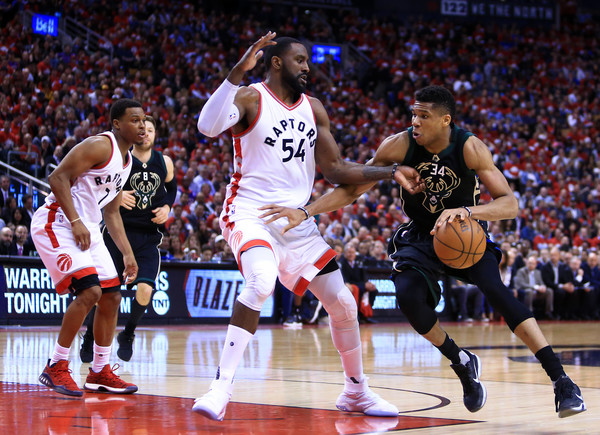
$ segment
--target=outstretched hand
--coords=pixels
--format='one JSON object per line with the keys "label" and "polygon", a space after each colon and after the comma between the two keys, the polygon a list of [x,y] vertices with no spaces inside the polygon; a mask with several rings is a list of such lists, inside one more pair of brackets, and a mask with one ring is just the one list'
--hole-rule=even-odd
{"label": "outstretched hand", "polygon": [[415,194],[424,191],[426,186],[424,180],[422,180],[418,171],[414,168],[409,166],[399,165],[396,169],[394,173],[394,178],[396,182],[402,186],[402,188],[411,194]]}
{"label": "outstretched hand", "polygon": [[276,45],[276,42],[272,40],[276,37],[276,33],[269,31],[266,35],[262,36],[259,40],[252,44],[242,57],[234,68],[240,68],[244,73],[253,69],[256,65],[258,61],[264,54],[263,49],[268,46]]}
{"label": "outstretched hand", "polygon": [[281,218],[288,218],[289,224],[282,229],[282,235],[291,229],[299,225],[306,218],[306,214],[302,210],[293,208],[285,207],[274,204],[269,204],[259,208],[259,210],[268,210],[263,214],[259,216],[260,219],[272,216],[264,223],[269,224]]}

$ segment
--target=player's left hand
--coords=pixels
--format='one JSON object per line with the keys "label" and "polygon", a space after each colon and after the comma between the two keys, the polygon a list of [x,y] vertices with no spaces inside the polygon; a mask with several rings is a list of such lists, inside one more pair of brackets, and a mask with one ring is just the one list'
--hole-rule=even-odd
{"label": "player's left hand", "polygon": [[138,266],[133,253],[123,256],[123,261],[125,268],[123,273],[123,277],[125,281],[125,284],[130,284],[136,279],[138,271]]}
{"label": "player's left hand", "polygon": [[161,207],[157,207],[151,211],[155,214],[155,217],[151,219],[152,222],[159,225],[164,224],[167,220],[169,215],[170,209],[170,207],[166,204]]}
{"label": "player's left hand", "polygon": [[397,183],[401,185],[403,189],[404,189],[411,194],[415,194],[424,191],[426,187],[424,180],[422,180],[419,173],[416,169],[409,166],[399,165],[396,169],[394,173],[394,178]]}
{"label": "player's left hand", "polygon": [[264,223],[269,224],[281,218],[286,217],[290,223],[282,229],[282,235],[291,229],[299,225],[306,218],[306,214],[301,210],[287,207],[279,206],[275,204],[269,204],[259,208],[259,210],[268,210],[258,218],[265,218],[271,216],[273,216]]}
{"label": "player's left hand", "polygon": [[431,235],[435,235],[437,231],[443,224],[447,222],[451,222],[455,220],[462,221],[469,217],[469,213],[466,209],[461,207],[462,208],[448,209],[444,210],[440,216],[439,216],[430,233]]}

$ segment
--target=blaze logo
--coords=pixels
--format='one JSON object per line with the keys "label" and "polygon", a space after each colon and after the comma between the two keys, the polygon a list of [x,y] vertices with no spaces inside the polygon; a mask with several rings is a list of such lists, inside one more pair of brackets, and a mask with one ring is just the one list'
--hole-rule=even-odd
{"label": "blaze logo", "polygon": [[243,233],[242,231],[238,231],[234,233],[232,239],[232,249],[236,251],[243,237]]}
{"label": "blaze logo", "polygon": [[57,258],[57,265],[60,271],[65,272],[69,270],[71,268],[72,264],[72,259],[68,254],[64,253],[61,253]]}

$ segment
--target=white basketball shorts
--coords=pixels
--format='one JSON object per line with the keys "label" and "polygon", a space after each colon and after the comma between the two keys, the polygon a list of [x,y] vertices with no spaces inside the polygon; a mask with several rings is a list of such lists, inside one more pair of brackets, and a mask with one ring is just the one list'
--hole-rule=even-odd
{"label": "white basketball shorts", "polygon": [[285,287],[297,294],[303,294],[311,281],[336,255],[335,251],[327,244],[319,232],[314,219],[308,220],[281,236],[281,230],[288,223],[287,219],[282,219],[267,225],[257,216],[237,214],[234,222],[229,222],[227,226],[221,221],[221,226],[224,238],[228,241],[242,273],[241,267],[240,256],[244,251],[256,246],[263,246],[272,250],[277,261],[279,279]]}
{"label": "white basketball shorts", "polygon": [[62,294],[75,290],[71,288],[73,279],[80,279],[90,275],[97,274],[102,288],[108,288],[122,285],[112,259],[104,243],[99,227],[96,223],[83,222],[90,233],[91,242],[89,250],[83,251],[76,245],[71,229],[71,225],[56,202],[50,206],[43,205],[34,214],[31,225],[31,234],[37,250],[54,283],[57,293]]}

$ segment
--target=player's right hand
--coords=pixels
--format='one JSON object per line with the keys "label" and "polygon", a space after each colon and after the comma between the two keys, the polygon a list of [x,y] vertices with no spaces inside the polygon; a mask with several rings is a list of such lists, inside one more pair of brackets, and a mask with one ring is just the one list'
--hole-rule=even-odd
{"label": "player's right hand", "polygon": [[276,33],[270,31],[265,35],[263,36],[257,41],[252,45],[249,48],[234,68],[239,68],[245,72],[252,70],[256,65],[258,61],[263,55],[262,49],[268,46],[275,45],[277,44],[272,40],[276,37]]}
{"label": "player's right hand", "polygon": [[424,191],[426,187],[425,181],[421,178],[419,172],[415,169],[411,167],[403,165],[399,165],[394,173],[394,180],[404,188],[407,191],[412,195]]}
{"label": "player's right hand", "polygon": [[121,202],[121,206],[128,210],[132,210],[135,207],[136,203],[136,199],[134,194],[134,190],[123,190],[122,193]]}
{"label": "player's right hand", "polygon": [[124,283],[129,284],[133,283],[137,276],[138,270],[138,266],[133,253],[123,256],[124,271],[123,272]]}
{"label": "player's right hand", "polygon": [[81,220],[77,220],[71,224],[72,228],[72,233],[74,237],[76,243],[82,251],[89,249],[90,245],[90,233],[86,227]]}

